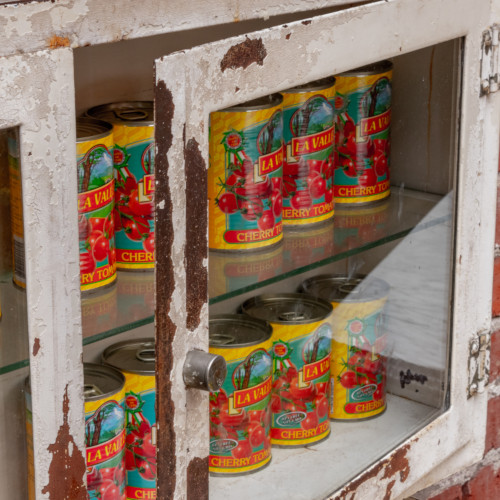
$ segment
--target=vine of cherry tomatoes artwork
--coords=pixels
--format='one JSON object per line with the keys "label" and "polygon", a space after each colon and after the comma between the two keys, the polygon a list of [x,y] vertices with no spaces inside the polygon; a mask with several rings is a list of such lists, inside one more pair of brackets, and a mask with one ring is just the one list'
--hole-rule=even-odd
{"label": "vine of cherry tomatoes artwork", "polygon": [[133,425],[129,423],[127,426],[127,434],[125,448],[125,466],[127,471],[131,471],[136,470],[143,479],[150,480],[156,480],[157,474],[156,447],[152,442],[152,429],[150,423],[145,419],[139,424]]}

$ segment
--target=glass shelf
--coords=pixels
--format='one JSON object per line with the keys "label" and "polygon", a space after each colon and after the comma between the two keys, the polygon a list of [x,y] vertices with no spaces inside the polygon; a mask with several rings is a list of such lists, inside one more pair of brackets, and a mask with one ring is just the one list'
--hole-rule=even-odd
{"label": "glass shelf", "polygon": [[334,221],[310,229],[285,231],[282,243],[268,250],[251,253],[238,252],[234,254],[217,252],[210,252],[209,263],[209,304],[212,305],[248,292],[346,258],[399,239],[403,238],[413,230],[421,230],[450,220],[449,212],[443,213],[439,211],[426,217],[443,197],[441,196],[393,187],[389,199],[372,205],[354,208],[336,207]]}
{"label": "glass shelf", "polygon": [[[86,345],[144,325],[154,323],[154,273],[150,272],[133,273],[129,272],[119,272],[116,282],[108,288],[82,296],[82,314],[83,344]],[[29,346],[27,330],[27,316],[26,293],[13,284],[11,275],[6,275],[0,281],[0,300],[2,315],[0,322],[0,375],[20,369],[29,365]]]}
{"label": "glass shelf", "polygon": [[116,282],[109,287],[97,292],[82,296],[82,314],[83,346],[147,324],[151,324],[154,320],[154,307],[155,303],[154,286],[154,272],[118,272]]}
{"label": "glass shelf", "polygon": [[[449,221],[449,212],[433,211],[442,196],[395,188],[387,201],[370,206],[355,208],[337,209],[334,221],[311,229],[287,231],[281,244],[267,251],[251,253],[224,254],[215,252],[210,252],[209,289],[211,305],[242,294],[305,272],[405,237],[411,230],[419,230]],[[82,296],[82,312],[83,344],[87,345],[154,322],[154,272],[119,272],[116,282],[108,288]],[[26,300],[26,293],[14,285],[10,276],[4,276],[0,283],[2,318],[0,322],[0,375],[28,366],[28,346]]]}

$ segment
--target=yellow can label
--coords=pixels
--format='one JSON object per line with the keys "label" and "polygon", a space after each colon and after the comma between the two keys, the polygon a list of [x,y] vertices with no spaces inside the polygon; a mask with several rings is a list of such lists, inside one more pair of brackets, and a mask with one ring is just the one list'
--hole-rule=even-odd
{"label": "yellow can label", "polygon": [[386,358],[384,354],[388,338],[383,329],[383,317],[382,313],[387,297],[365,302],[331,302],[334,308],[333,317],[334,326],[331,357],[331,382],[332,394],[330,410],[330,418],[343,420],[362,419],[374,416],[383,412],[386,407]]}
{"label": "yellow can label", "polygon": [[313,224],[333,217],[334,212],[333,189],[333,177],[334,159],[333,154],[335,113],[331,101],[335,93],[335,84],[328,88],[307,92],[283,92],[284,136],[286,151],[286,158],[283,169],[283,218],[285,226]]}
{"label": "yellow can label", "polygon": [[210,136],[209,147],[210,161],[208,173],[209,229],[209,248],[220,250],[245,250],[265,247],[279,242],[282,238],[282,213],[283,201],[281,189],[283,157],[283,114],[280,105],[262,109],[243,111],[222,111],[212,113],[210,119]]}
{"label": "yellow can label", "polygon": [[273,330],[273,389],[271,405],[272,415],[271,442],[276,445],[285,446],[297,446],[318,442],[330,434],[330,422],[328,416],[328,401],[330,374],[330,359],[332,331],[330,319],[303,325],[296,325],[271,323]]}
{"label": "yellow can label", "polygon": [[334,179],[334,201],[339,204],[367,203],[385,198],[390,195],[390,127],[391,119],[392,69],[375,74],[343,75],[337,76],[334,104],[337,115],[335,148],[336,164]]}
{"label": "yellow can label", "polygon": [[224,357],[227,365],[227,376],[220,390],[210,394],[210,445],[209,472],[226,475],[240,474],[253,471],[266,465],[271,459],[271,444],[270,435],[271,413],[270,404],[272,384],[272,359],[270,355],[271,340],[259,344],[238,348],[210,348],[210,352]]}

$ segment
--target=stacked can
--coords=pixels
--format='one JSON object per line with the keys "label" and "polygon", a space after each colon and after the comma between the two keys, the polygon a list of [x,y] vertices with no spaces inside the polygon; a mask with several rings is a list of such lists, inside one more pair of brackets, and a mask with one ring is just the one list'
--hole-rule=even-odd
{"label": "stacked can", "polygon": [[154,110],[152,101],[112,103],[95,107],[86,112],[89,116],[100,119],[112,124],[115,145],[113,154],[115,173],[115,219],[116,265],[119,270],[146,270],[154,268],[154,206],[153,201],[154,185]]}
{"label": "stacked can", "polygon": [[26,288],[25,253],[23,215],[22,192],[22,185],[19,142],[17,130],[11,129],[7,135],[10,195],[11,234],[12,238],[13,280],[14,284],[22,288]]}
{"label": "stacked can", "polygon": [[212,113],[210,119],[210,163],[208,175],[209,225],[209,249],[214,250],[246,250],[263,248],[279,242],[282,238],[282,210],[283,118],[281,106],[282,96],[276,94]]}
{"label": "stacked can", "polygon": [[334,179],[334,198],[336,203],[349,204],[369,203],[390,196],[390,174],[389,170],[392,81],[392,62],[384,61],[338,75],[334,103],[335,110],[337,114],[335,143],[336,147],[336,165]]}
{"label": "stacked can", "polygon": [[156,480],[157,474],[156,458],[155,371],[155,354],[154,339],[138,339],[133,341],[124,341],[111,345],[103,352],[102,359],[104,363],[121,371],[125,378],[125,400],[124,404],[126,423],[125,465],[126,469],[126,499],[149,498],[156,498]]}
{"label": "stacked can", "polygon": [[335,78],[331,77],[308,84],[283,91],[284,140],[286,147],[286,158],[283,169],[283,221],[286,227],[307,225],[327,220],[332,217],[334,212],[333,191],[333,178],[334,110],[330,102],[335,92]]}
{"label": "stacked can", "polygon": [[[98,499],[123,500],[125,493],[125,412],[123,408],[124,398],[124,376],[118,371],[110,367],[89,363],[84,363],[84,400],[87,478],[88,500]],[[34,468],[33,445],[32,411],[30,383],[28,378],[25,383],[25,398],[28,466],[28,499],[34,500],[35,496],[34,485]]]}
{"label": "stacked can", "polygon": [[333,319],[333,334],[331,359],[332,393],[330,412],[330,418],[342,420],[358,420],[372,417],[380,414],[386,410],[386,358],[387,336],[385,332],[383,310],[387,300],[389,286],[384,280],[373,278],[367,279],[363,274],[350,277],[338,275],[320,275],[304,281],[300,287],[304,292],[329,301],[334,308]]}
{"label": "stacked can", "polygon": [[113,137],[111,125],[100,120],[82,117],[77,119],[76,127],[77,133],[77,148],[79,239],[81,290],[86,291],[96,289],[111,284],[116,278],[116,258],[113,209],[114,205]]}
{"label": "stacked can", "polygon": [[273,387],[271,399],[272,420],[271,431],[271,444],[279,446],[288,447],[301,446],[318,442],[328,437],[330,430],[328,393],[329,395],[331,339],[331,314],[333,309],[330,303],[305,294],[268,294],[258,296],[244,302],[241,307],[243,312],[253,317],[270,322],[272,327]]}
{"label": "stacked can", "polygon": [[85,363],[84,368],[85,426],[87,477],[87,488],[90,500],[95,499],[123,499],[125,492],[125,412],[123,408],[124,398],[124,377],[119,371],[107,366]]}
{"label": "stacked can", "polygon": [[272,359],[270,354],[272,329],[267,322],[244,315],[215,315],[209,321],[209,335],[210,353],[223,356],[227,365],[227,375],[221,389],[210,394],[210,446],[209,469],[212,474],[225,476],[243,474],[256,471],[267,465],[271,459],[270,425],[271,420]]}

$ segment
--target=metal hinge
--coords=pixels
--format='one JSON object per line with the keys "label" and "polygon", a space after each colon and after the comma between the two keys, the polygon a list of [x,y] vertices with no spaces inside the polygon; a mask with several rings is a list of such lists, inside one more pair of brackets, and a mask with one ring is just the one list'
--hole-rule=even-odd
{"label": "metal hinge", "polygon": [[480,94],[481,96],[496,92],[499,88],[499,76],[498,72],[499,64],[498,62],[499,52],[498,48],[499,44],[500,25],[495,24],[483,32],[481,50],[481,85]]}
{"label": "metal hinge", "polygon": [[468,373],[468,398],[469,398],[478,393],[482,393],[489,380],[490,358],[491,336],[489,331],[487,332],[480,332],[470,341],[469,346]]}

